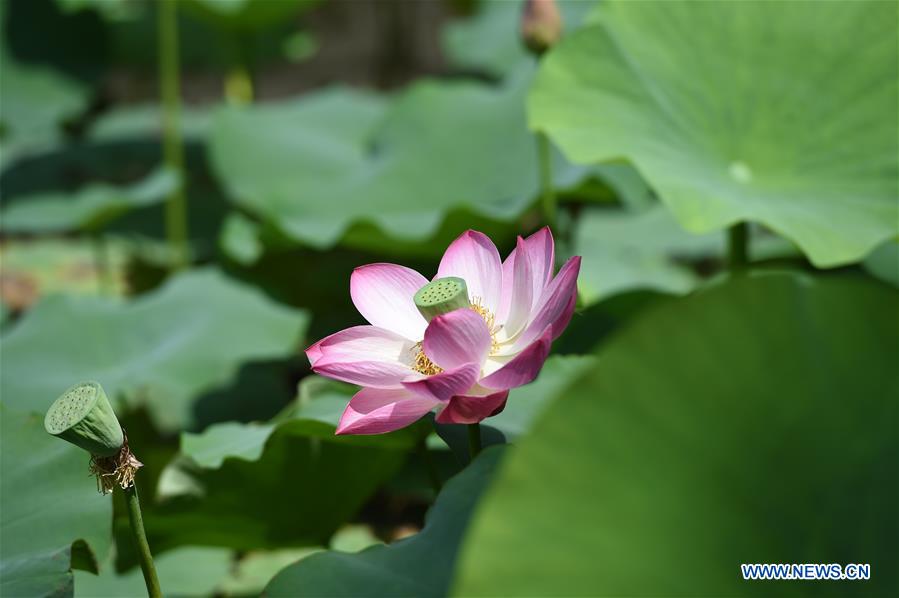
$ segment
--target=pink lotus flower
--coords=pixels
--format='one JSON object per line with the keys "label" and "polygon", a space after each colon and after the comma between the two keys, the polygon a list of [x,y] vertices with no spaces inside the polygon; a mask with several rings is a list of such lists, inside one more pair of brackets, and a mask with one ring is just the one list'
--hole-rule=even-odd
{"label": "pink lotus flower", "polygon": [[526,239],[518,238],[516,248],[503,263],[495,246],[482,232],[466,231],[451,244],[443,256],[433,283],[411,268],[379,262],[354,269],[349,288],[354,305],[371,325],[355,326],[326,337],[306,350],[315,373],[364,387],[350,401],[338,425],[337,434],[372,434],[388,432],[411,424],[431,410],[438,409],[438,423],[476,423],[503,410],[510,389],[535,380],[554,341],[566,327],[574,311],[580,256],[569,259],[554,278],[554,243],[550,230],[546,227]]}

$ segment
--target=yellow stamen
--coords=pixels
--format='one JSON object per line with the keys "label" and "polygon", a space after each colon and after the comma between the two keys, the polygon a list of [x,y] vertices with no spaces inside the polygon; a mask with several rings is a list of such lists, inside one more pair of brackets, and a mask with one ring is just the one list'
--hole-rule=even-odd
{"label": "yellow stamen", "polygon": [[499,344],[496,338],[495,321],[495,316],[487,308],[483,306],[482,301],[480,297],[474,296],[476,297],[472,297],[470,308],[483,318],[491,336],[491,345],[490,354],[495,354],[499,348]]}
{"label": "yellow stamen", "polygon": [[[412,346],[411,351],[413,358],[411,365],[412,369],[424,375],[429,376],[438,374],[444,371],[441,367],[433,363],[423,350],[421,341]],[[491,345],[490,354],[495,354],[499,348],[499,344],[496,338],[495,323],[495,317],[482,303],[480,297],[473,297],[469,308],[482,317],[491,335]]]}
{"label": "yellow stamen", "polygon": [[412,349],[414,357],[412,367],[416,371],[424,375],[429,376],[442,373],[444,370],[432,362],[428,356],[424,352],[422,348],[422,343],[420,341],[414,345]]}

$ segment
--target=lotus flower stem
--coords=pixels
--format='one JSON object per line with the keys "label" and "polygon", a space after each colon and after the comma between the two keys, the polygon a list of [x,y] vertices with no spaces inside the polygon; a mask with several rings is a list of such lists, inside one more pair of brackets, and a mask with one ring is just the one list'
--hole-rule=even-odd
{"label": "lotus flower stem", "polygon": [[481,451],[481,438],[480,423],[474,423],[472,424],[468,424],[468,430],[469,446],[470,460],[473,461]]}
{"label": "lotus flower stem", "polygon": [[143,523],[141,509],[136,485],[132,483],[128,488],[124,489],[128,510],[130,524],[148,594],[149,598],[161,598],[162,594],[155,566],[147,539]]}
{"label": "lotus flower stem", "polygon": [[178,34],[177,13],[175,0],[161,0],[157,3],[158,17],[159,75],[163,108],[162,114],[163,126],[163,152],[165,165],[177,174],[179,181],[176,187],[168,196],[165,211],[165,221],[167,238],[172,252],[174,269],[185,268],[188,260],[188,230],[186,204],[184,189],[184,164],[183,147],[180,126],[180,96]]}
{"label": "lotus flower stem", "polygon": [[144,529],[137,491],[134,480],[135,475],[142,465],[132,453],[126,435],[117,418],[103,388],[97,382],[81,382],[71,387],[51,404],[44,418],[44,429],[50,434],[72,443],[90,454],[90,472],[96,477],[98,489],[104,495],[110,493],[118,484],[125,493],[131,527],[145,581],[150,598],[162,598],[161,590]]}
{"label": "lotus flower stem", "polygon": [[552,156],[550,143],[546,134],[539,130],[535,135],[537,141],[542,205],[546,224],[552,228],[556,228],[556,198],[553,184],[552,169]]}
{"label": "lotus flower stem", "polygon": [[749,241],[748,226],[746,222],[739,222],[728,228],[728,240],[729,244],[728,259],[728,265],[731,272],[738,272],[744,270],[747,266],[749,262],[748,255],[748,247]]}

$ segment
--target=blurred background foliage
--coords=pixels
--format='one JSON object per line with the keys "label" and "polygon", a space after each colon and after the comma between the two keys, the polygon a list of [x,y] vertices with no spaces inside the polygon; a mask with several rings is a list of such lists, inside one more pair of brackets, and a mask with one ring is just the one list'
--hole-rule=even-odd
{"label": "blurred background foliage", "polygon": [[[519,36],[519,0],[176,0],[183,166],[163,154],[166,110],[160,100],[159,0],[2,0],[0,54],[0,303],[3,436],[0,595],[132,596],[143,592],[120,498],[96,497],[78,451],[43,434],[38,415],[77,379],[103,383],[144,466],[139,476],[148,531],[165,590],[176,595],[256,595],[270,582],[268,595],[738,594],[771,589],[735,584],[739,562],[871,562],[875,577],[866,587],[888,594],[897,586],[897,310],[897,9],[895,3],[671,3],[562,0],[563,41],[539,61],[524,49]],[[505,411],[483,427],[489,449],[470,468],[457,431],[425,419],[408,429],[378,437],[334,437],[333,430],[353,388],[311,376],[301,349],[326,334],[362,322],[348,298],[349,275],[356,265],[398,261],[431,276],[446,245],[467,227],[484,231],[506,255],[517,238],[545,224],[536,129],[549,135],[553,193],[558,198],[557,257],[583,255],[578,311],[535,384],[513,392]],[[166,233],[167,207],[177,192],[187,198],[187,270]],[[858,585],[778,585],[778,592],[814,595],[862,591]],[[726,268],[741,230],[747,235],[750,271]],[[428,467],[446,484],[437,498]]]}

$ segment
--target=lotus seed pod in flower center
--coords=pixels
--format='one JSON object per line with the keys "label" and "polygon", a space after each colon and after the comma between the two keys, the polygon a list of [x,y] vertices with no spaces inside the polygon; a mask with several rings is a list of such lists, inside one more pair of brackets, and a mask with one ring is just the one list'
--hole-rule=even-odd
{"label": "lotus seed pod in flower center", "polygon": [[460,309],[470,307],[467,287],[465,282],[462,278],[454,277],[438,278],[422,287],[414,294],[414,303],[421,314],[429,322],[436,316]]}

